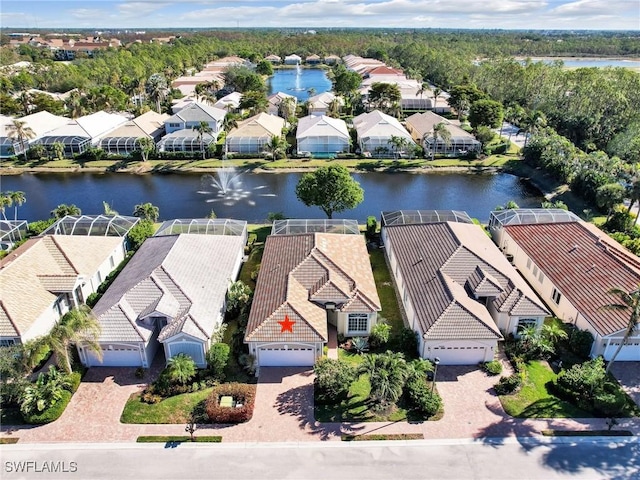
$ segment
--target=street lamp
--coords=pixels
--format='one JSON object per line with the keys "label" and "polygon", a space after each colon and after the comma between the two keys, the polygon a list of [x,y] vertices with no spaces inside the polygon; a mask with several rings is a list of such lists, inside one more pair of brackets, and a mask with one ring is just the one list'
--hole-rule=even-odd
{"label": "street lamp", "polygon": [[435,357],[435,358],[433,362],[435,366],[434,373],[431,390],[431,394],[433,395],[434,389],[436,383],[437,371],[440,361],[439,357]]}

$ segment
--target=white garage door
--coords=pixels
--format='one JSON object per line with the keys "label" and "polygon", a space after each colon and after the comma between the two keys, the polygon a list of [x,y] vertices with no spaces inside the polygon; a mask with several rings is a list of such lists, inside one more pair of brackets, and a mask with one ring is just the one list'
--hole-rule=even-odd
{"label": "white garage door", "polygon": [[[616,358],[615,361],[640,361],[640,342],[630,342],[623,346]],[[611,342],[607,348],[606,348],[603,356],[605,360],[610,361],[613,356],[618,348],[621,342]]]}
{"label": "white garage door", "polygon": [[94,353],[88,352],[89,360],[89,366],[104,366],[127,367],[135,367],[142,366],[141,354],[137,347],[123,346],[114,346],[112,350],[107,349],[103,349],[103,357],[101,362]]}
{"label": "white garage door", "polygon": [[286,350],[277,348],[259,348],[259,366],[313,366],[315,362],[314,349],[311,347],[290,347]]}
{"label": "white garage door", "polygon": [[456,344],[439,347],[435,347],[431,348],[432,356],[431,360],[436,357],[439,357],[441,365],[474,365],[485,360],[488,347],[483,345],[469,346],[471,345],[454,345]]}

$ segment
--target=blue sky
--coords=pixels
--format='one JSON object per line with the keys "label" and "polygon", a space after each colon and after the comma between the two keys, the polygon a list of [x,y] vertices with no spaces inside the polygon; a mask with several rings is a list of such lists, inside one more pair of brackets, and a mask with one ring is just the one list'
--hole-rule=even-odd
{"label": "blue sky", "polygon": [[640,30],[640,0],[229,0],[225,1],[215,0],[96,0],[74,1],[40,0],[0,0],[0,26],[27,30],[35,28],[101,28],[224,27],[400,27],[514,29],[559,29]]}

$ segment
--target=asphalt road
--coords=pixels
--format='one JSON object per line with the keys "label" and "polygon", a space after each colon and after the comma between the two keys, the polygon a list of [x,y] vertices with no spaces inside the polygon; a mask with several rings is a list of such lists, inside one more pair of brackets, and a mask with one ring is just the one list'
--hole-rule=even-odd
{"label": "asphalt road", "polygon": [[290,444],[183,444],[173,447],[162,444],[129,444],[75,445],[71,444],[3,445],[0,451],[2,466],[0,476],[3,480],[22,479],[212,479],[341,479],[474,479],[509,480],[540,479],[549,480],[570,478],[589,479],[640,479],[640,444],[637,437],[619,439],[558,439],[556,444],[532,439],[498,439],[483,441],[448,441],[340,442]]}

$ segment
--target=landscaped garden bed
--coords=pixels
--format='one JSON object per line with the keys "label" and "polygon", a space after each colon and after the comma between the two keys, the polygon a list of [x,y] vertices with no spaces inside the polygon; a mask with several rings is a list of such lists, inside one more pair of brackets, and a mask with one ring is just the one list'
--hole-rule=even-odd
{"label": "landscaped garden bed", "polygon": [[166,398],[157,403],[152,404],[146,403],[141,401],[141,394],[137,393],[132,395],[125,405],[120,421],[127,424],[184,424],[188,422],[192,414],[201,412],[197,419],[199,424],[207,422],[204,412],[204,403],[211,392],[213,388],[208,388],[195,392],[182,394]]}
{"label": "landscaped garden bed", "polygon": [[247,384],[230,383],[220,385],[213,388],[206,401],[205,410],[209,420],[213,423],[221,423],[225,424],[246,422],[252,418],[255,401],[256,386]]}
{"label": "landscaped garden bed", "polygon": [[190,436],[139,436],[136,440],[137,443],[175,443],[179,444],[184,442],[209,443],[222,443],[222,436],[194,436],[193,440]]}
{"label": "landscaped garden bed", "polygon": [[364,434],[362,435],[342,435],[341,438],[342,441],[371,441],[394,440],[420,440],[424,439],[424,434]]}

